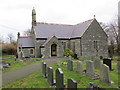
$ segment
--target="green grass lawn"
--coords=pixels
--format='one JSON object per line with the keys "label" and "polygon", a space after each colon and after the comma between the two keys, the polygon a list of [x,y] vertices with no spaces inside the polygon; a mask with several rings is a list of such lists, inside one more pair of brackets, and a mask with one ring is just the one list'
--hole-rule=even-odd
{"label": "green grass lawn", "polygon": [[[34,63],[36,63],[45,59],[37,58],[33,58],[38,60],[36,61],[23,61],[25,62],[18,60],[17,59],[15,63],[14,59],[14,55],[11,56],[13,57],[7,60],[2,60],[3,62],[10,63],[12,65],[8,68],[4,68],[6,69],[2,71],[0,71],[4,73],[5,72],[17,69],[24,66]],[[9,56],[9,55],[8,54],[8,56]],[[7,56],[6,55],[6,57],[7,57]]]}
{"label": "green grass lawn", "polygon": [[[64,82],[66,86],[67,84],[67,80],[68,78],[72,78],[77,81],[78,87],[79,88],[85,88],[87,87],[89,82],[93,82],[105,88],[114,88],[118,87],[118,74],[116,72],[116,70],[115,72],[116,68],[116,62],[113,62],[113,69],[115,69],[114,71],[111,71],[110,74],[110,79],[116,84],[110,85],[99,81],[101,80],[97,79],[99,80],[94,80],[88,77],[85,76],[87,75],[82,75],[74,71],[68,71],[67,69],[67,65],[63,65],[63,64],[59,66],[57,63],[52,64],[51,67],[53,67],[54,73],[54,79],[55,77],[55,71],[57,68],[61,68],[64,74]],[[47,79],[43,77],[42,76],[41,72],[39,71],[41,70],[37,71],[30,75],[24,78],[11,83],[4,86],[3,88],[52,88],[48,85],[47,80]],[[99,70],[95,69],[96,72],[99,73]],[[74,63],[74,69],[76,64],[77,63]],[[61,62],[65,62],[63,59]]]}

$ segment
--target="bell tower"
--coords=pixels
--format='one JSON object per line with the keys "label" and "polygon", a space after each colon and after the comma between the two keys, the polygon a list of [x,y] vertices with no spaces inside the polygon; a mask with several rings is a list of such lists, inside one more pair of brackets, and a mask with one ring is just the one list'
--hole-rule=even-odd
{"label": "bell tower", "polygon": [[35,26],[36,26],[36,12],[33,6],[32,13],[32,27]]}

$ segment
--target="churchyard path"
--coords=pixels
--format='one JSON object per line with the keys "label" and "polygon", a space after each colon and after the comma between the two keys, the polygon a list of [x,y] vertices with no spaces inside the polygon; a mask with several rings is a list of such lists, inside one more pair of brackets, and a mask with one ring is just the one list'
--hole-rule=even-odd
{"label": "churchyard path", "polygon": [[[41,62],[43,61],[41,61],[24,67],[22,67],[18,69],[11,71],[6,72],[2,74],[0,74],[0,87],[6,84],[14,81],[24,77],[38,70],[42,71],[41,70]],[[53,57],[55,58],[45,59],[46,64],[49,65],[50,65],[64,58],[57,58]]]}

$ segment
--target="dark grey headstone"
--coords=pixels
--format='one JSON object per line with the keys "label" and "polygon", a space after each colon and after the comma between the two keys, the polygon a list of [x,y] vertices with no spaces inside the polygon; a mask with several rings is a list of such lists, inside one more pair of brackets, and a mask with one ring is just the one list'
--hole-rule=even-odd
{"label": "dark grey headstone", "polygon": [[112,59],[110,59],[104,58],[103,60],[103,64],[107,64],[105,65],[109,66],[109,70],[112,70]]}
{"label": "dark grey headstone", "polygon": [[120,73],[120,61],[117,61],[117,69],[119,75]]}
{"label": "dark grey headstone", "polygon": [[67,67],[69,71],[73,71],[73,61],[69,60],[68,61]]}
{"label": "dark grey headstone", "polygon": [[58,68],[56,71],[56,88],[64,88],[64,81],[63,70],[62,72],[61,68]]}
{"label": "dark grey headstone", "polygon": [[51,85],[55,85],[55,81],[54,83],[55,79],[54,81],[53,71],[52,67],[48,67],[47,71],[48,69],[48,76],[47,78],[49,85],[53,86]]}
{"label": "dark grey headstone", "polygon": [[47,77],[47,73],[46,68],[47,66],[45,62],[42,62],[42,73],[45,78]]}
{"label": "dark grey headstone", "polygon": [[68,86],[68,90],[70,89],[71,90],[72,89],[77,90],[77,82],[73,79],[69,78],[67,81]]}

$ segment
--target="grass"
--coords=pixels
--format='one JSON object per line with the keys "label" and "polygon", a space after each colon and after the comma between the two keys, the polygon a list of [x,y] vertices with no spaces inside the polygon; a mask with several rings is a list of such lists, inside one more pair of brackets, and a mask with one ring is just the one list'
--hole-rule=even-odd
{"label": "grass", "polygon": [[[55,71],[57,68],[61,68],[64,74],[64,82],[66,86],[67,84],[67,80],[68,78],[72,78],[77,81],[78,87],[79,88],[86,88],[88,86],[89,82],[93,82],[99,85],[100,86],[105,87],[103,88],[108,88],[108,89],[109,90],[109,88],[115,88],[118,87],[118,74],[116,72],[116,70],[115,72],[116,68],[116,62],[113,62],[113,69],[115,69],[114,71],[111,71],[110,74],[110,79],[116,84],[110,85],[106,83],[100,82],[100,80],[99,79],[95,80],[92,79],[88,77],[85,76],[87,75],[82,75],[74,71],[68,71],[67,69],[67,65],[65,65],[61,64],[60,66],[56,63],[52,64],[51,67],[53,67],[54,73],[54,80],[55,78]],[[4,86],[3,88],[52,88],[48,85],[47,80],[47,79],[43,77],[42,76],[41,72],[39,71],[37,71],[32,74],[24,78],[11,83]],[[97,69],[94,70],[98,73],[99,73],[99,70]],[[60,61],[63,62],[67,62],[64,60]],[[76,64],[77,63],[74,63],[74,69]]]}
{"label": "grass", "polygon": [[[14,56],[12,56],[12,58],[6,60],[2,60],[3,62],[10,63],[12,65],[8,68],[5,68],[5,70],[1,72],[5,73],[3,72],[5,72],[14,70],[19,68],[30,64],[39,62],[40,61],[45,60],[40,58],[33,58],[38,60],[36,61],[23,61],[25,62],[18,60],[17,59],[15,63]],[[8,54],[8,56],[9,56],[9,55]],[[6,57],[7,57],[7,56],[6,55]]]}
{"label": "grass", "polygon": [[40,74],[40,71],[37,71],[32,74],[24,78],[18,80],[12,83],[6,85],[2,88],[50,88],[50,87],[47,82],[47,79],[42,77],[42,74]]}

